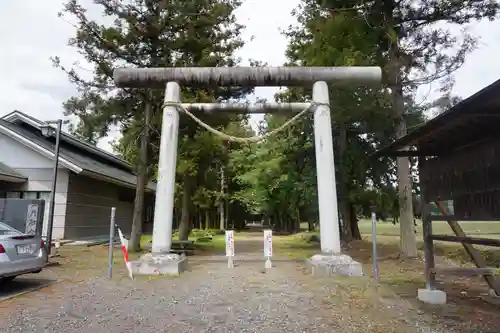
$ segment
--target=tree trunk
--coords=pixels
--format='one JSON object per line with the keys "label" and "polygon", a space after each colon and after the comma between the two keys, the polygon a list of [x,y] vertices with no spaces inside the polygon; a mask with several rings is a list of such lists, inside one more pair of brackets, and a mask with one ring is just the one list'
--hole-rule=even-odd
{"label": "tree trunk", "polygon": [[[410,172],[410,163],[408,157],[397,157],[398,194],[400,223],[400,256],[403,258],[412,258],[417,256],[417,250],[415,233],[413,231],[412,190]],[[401,80],[401,69],[402,65],[400,55],[399,40],[391,40],[388,69],[389,83],[392,93],[394,118],[395,120],[395,134],[396,138],[401,138],[407,134],[406,120],[404,116],[405,112],[405,108],[403,92],[403,88]],[[393,5],[386,7],[386,12],[387,26],[394,31],[394,26],[393,12],[394,10]]]}
{"label": "tree trunk", "polygon": [[[219,203],[220,224],[219,229],[221,230],[225,230],[226,226],[225,213],[225,207],[224,203],[225,199],[226,198],[222,197]],[[225,178],[224,169],[222,165],[221,164],[220,171],[220,182],[221,192],[223,196],[225,193]]]}
{"label": "tree trunk", "polygon": [[349,204],[349,209],[350,221],[349,225],[351,230],[352,239],[359,240],[361,240],[361,236],[358,224],[358,221],[354,204],[350,203]]}
{"label": "tree trunk", "polygon": [[184,187],[182,201],[182,208],[181,219],[179,229],[179,240],[187,240],[188,238],[191,227],[191,216],[190,212],[191,206],[191,192],[193,177],[189,175],[184,175]]}
{"label": "tree trunk", "polygon": [[[412,182],[410,172],[410,162],[408,157],[397,157],[397,164],[398,192],[400,235],[400,258],[414,258],[418,255],[417,250],[416,237],[414,232],[413,219],[413,207]],[[393,93],[394,111],[396,115],[396,138],[401,138],[407,134],[406,122],[404,118],[405,109],[402,84],[398,81],[392,88]]]}
{"label": "tree trunk", "polygon": [[339,188],[338,205],[343,224],[341,227],[339,224],[341,238],[345,242],[350,242],[353,238],[351,223],[352,220],[349,208],[348,197],[348,185],[347,187],[348,176],[346,170],[342,166],[344,159],[345,152],[347,148],[347,127],[342,121],[339,125],[338,148],[338,163],[341,167],[340,170],[341,170],[339,182]]}
{"label": "tree trunk", "polygon": [[228,201],[229,200],[224,199],[225,211],[225,218],[226,226],[225,224],[226,229],[229,229],[232,224],[234,229],[234,226],[230,218],[232,218],[232,213],[230,205]]}
{"label": "tree trunk", "polygon": [[204,229],[206,230],[210,228],[210,213],[208,209],[206,210],[205,211],[205,224]]}
{"label": "tree trunk", "polygon": [[294,231],[295,233],[299,233],[301,230],[301,218],[300,211],[297,207],[296,212],[296,221]]}
{"label": "tree trunk", "polygon": [[310,220],[308,220],[308,231],[310,232],[314,231],[315,228],[314,221]]}
{"label": "tree trunk", "polygon": [[142,228],[144,213],[144,194],[148,179],[147,173],[148,153],[149,129],[151,114],[151,106],[149,99],[150,92],[148,90],[147,97],[148,95],[145,106],[145,115],[141,137],[140,144],[139,161],[137,171],[138,172],[134,205],[133,217],[130,241],[128,243],[128,251],[135,252],[140,251],[140,241],[142,233]]}
{"label": "tree trunk", "polygon": [[[417,257],[417,252],[416,239],[414,231],[413,220],[412,197],[412,190],[410,174],[409,162],[407,157],[399,157],[397,160],[398,192],[399,205],[400,211],[400,254],[402,258],[412,258]],[[403,121],[404,131],[406,133],[406,125]]]}

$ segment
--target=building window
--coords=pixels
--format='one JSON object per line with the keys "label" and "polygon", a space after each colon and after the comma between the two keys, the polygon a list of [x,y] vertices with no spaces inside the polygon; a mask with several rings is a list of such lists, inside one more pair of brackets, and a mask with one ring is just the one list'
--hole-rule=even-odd
{"label": "building window", "polygon": [[23,192],[22,194],[22,198],[25,199],[34,200],[39,199],[39,192],[34,192],[30,191],[28,192]]}
{"label": "building window", "polygon": [[50,200],[50,198],[51,192],[47,191],[45,192],[38,192],[38,196],[37,199],[44,200],[47,204]]}
{"label": "building window", "polygon": [[48,191],[8,191],[10,192],[6,192],[6,198],[11,198],[24,199],[33,200],[40,199],[44,200],[49,201],[50,196],[50,192]]}
{"label": "building window", "polygon": [[22,192],[14,191],[16,192],[7,192],[6,194],[6,198],[15,198],[20,199],[21,197]]}

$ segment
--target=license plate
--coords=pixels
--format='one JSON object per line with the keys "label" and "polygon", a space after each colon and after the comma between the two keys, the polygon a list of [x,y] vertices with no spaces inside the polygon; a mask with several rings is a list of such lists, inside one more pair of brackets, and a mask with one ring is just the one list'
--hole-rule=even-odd
{"label": "license plate", "polygon": [[32,254],[33,252],[33,248],[30,243],[25,245],[20,245],[16,246],[17,252],[20,255]]}

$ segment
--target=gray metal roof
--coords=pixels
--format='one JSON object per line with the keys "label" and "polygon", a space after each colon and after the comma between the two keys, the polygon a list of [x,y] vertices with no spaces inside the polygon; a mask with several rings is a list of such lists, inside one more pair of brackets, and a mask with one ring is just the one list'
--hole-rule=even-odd
{"label": "gray metal roof", "polygon": [[3,175],[11,177],[14,177],[22,179],[26,179],[27,178],[16,171],[12,169],[8,166],[0,162],[0,174]]}
{"label": "gray metal roof", "polygon": [[[113,163],[121,165],[125,167],[132,168],[133,166],[128,162],[109,152],[99,148],[84,141],[66,132],[61,132],[61,140],[73,145],[87,153],[91,154],[95,154],[105,158],[113,161]],[[36,128],[47,125],[47,123],[22,112],[17,110],[16,110],[0,118],[5,120],[9,122],[19,124],[26,123],[35,127]]]}
{"label": "gray metal roof", "polygon": [[[500,97],[500,80],[498,80],[474,94],[438,116],[428,121],[402,137],[377,151],[373,157],[388,156],[438,156],[444,154],[449,154],[450,152],[475,142],[486,139],[497,135],[499,123]],[[407,146],[416,146],[418,151],[402,150]]]}
{"label": "gray metal roof", "polygon": [[[66,142],[62,141],[60,145],[60,156],[65,159],[81,168],[92,178],[92,174],[104,176],[136,187],[137,177],[131,168],[126,168],[122,163],[113,163],[113,160],[96,155],[92,156],[88,151],[84,151]],[[53,151],[55,147],[54,138],[47,138],[43,136],[40,131],[28,125],[24,126],[16,124],[0,119],[0,125],[6,127],[36,144],[48,150]],[[148,190],[156,191],[156,183],[150,182],[147,187]]]}

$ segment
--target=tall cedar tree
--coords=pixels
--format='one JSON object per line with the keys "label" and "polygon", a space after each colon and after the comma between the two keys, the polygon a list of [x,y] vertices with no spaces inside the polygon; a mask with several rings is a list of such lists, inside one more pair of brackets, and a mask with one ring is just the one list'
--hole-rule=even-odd
{"label": "tall cedar tree", "polygon": [[[339,212],[342,219],[342,240],[347,241],[361,237],[357,224],[358,208],[363,205],[363,198],[370,184],[379,182],[370,171],[371,167],[368,156],[373,150],[374,129],[383,130],[386,123],[386,97],[379,89],[359,88],[340,88],[332,85],[329,90],[331,103],[332,123],[334,131],[336,174],[338,189]],[[374,55],[377,44],[375,36],[356,12],[337,13],[333,15],[327,15],[318,8],[314,10],[301,6],[296,12],[299,24],[286,32],[289,42],[287,57],[293,65],[318,66],[374,65]],[[295,92],[310,99],[310,89]],[[378,168],[386,173],[388,168]],[[313,137],[312,126],[309,136]]]}
{"label": "tall cedar tree", "polygon": [[[269,137],[263,144],[232,152],[232,166],[237,172],[237,181],[242,187],[233,196],[253,212],[263,214],[265,218],[276,229],[286,231],[297,231],[301,221],[308,221],[311,231],[315,226],[313,222],[317,219],[318,212],[313,123],[311,114],[279,135]],[[387,192],[386,180],[388,171],[393,167],[387,160],[373,162],[369,157],[377,147],[390,141],[392,132],[391,124],[388,120],[388,94],[377,89],[365,89],[339,88],[332,85],[330,92],[335,140],[335,158],[339,196],[339,209],[343,220],[342,237],[344,241],[360,238],[357,219],[360,214],[370,215],[370,206],[381,190]],[[320,66],[373,65],[378,43],[372,29],[367,27],[362,17],[353,12],[330,15],[310,11],[297,13],[299,24],[286,32],[289,42],[287,56],[292,66]],[[304,89],[290,89],[276,97],[283,101],[305,101],[311,99],[311,88]],[[265,133],[282,124],[288,118],[281,115],[267,115],[265,125],[260,129]],[[407,115],[409,123],[421,122],[421,110],[416,110]],[[374,183],[378,191],[372,190]]]}
{"label": "tall cedar tree", "polygon": [[[319,12],[326,16],[341,12],[355,12],[361,14],[367,26],[376,33],[380,45],[376,55],[376,63],[384,69],[384,84],[390,88],[394,134],[398,138],[407,134],[407,125],[405,116],[410,108],[406,101],[412,100],[404,96],[414,96],[417,86],[432,82],[441,87],[445,96],[449,95],[453,72],[463,64],[467,54],[475,48],[477,39],[466,32],[467,24],[484,18],[492,20],[498,15],[499,1],[491,0],[458,1],[452,0],[303,0],[304,12]],[[413,228],[412,187],[409,158],[402,157],[397,159],[398,194],[400,211],[401,245],[401,254],[402,258],[415,257],[417,253],[415,234]],[[461,35],[451,33],[452,25],[461,29]]]}
{"label": "tall cedar tree", "polygon": [[[94,6],[103,10],[103,17],[93,21],[86,9],[76,0],[69,0],[60,16],[70,16],[69,22],[75,22],[76,34],[69,41],[69,45],[75,47],[84,57],[87,64],[74,63],[66,67],[58,57],[54,58],[54,64],[67,73],[70,80],[78,87],[79,95],[71,98],[65,103],[66,115],[76,116],[79,121],[74,131],[79,136],[92,143],[107,135],[112,125],[119,125],[123,135],[117,147],[124,157],[140,166],[142,179],[147,168],[150,175],[155,173],[145,164],[154,165],[158,159],[159,135],[161,124],[161,106],[163,98],[163,91],[149,90],[115,89],[112,79],[113,68],[124,66],[140,67],[195,66],[217,67],[222,66],[234,66],[237,62],[234,56],[235,51],[243,45],[240,35],[242,26],[235,22],[234,10],[241,4],[236,0],[196,0],[188,1],[176,0],[162,1],[140,0],[93,0]],[[190,201],[198,174],[198,164],[213,157],[214,140],[207,140],[213,145],[203,146],[206,140],[200,140],[197,125],[181,116],[180,128],[178,173],[181,177],[185,200],[182,209],[182,218],[179,238],[187,239],[190,226]],[[238,98],[250,89],[224,89],[217,87],[206,87],[200,90],[182,86],[182,100],[204,102],[219,99]],[[133,250],[138,250],[144,205],[136,204],[136,208],[131,246]],[[135,148],[139,136],[151,135],[149,161],[144,161],[144,149],[140,155]],[[212,117],[203,120],[214,126],[225,126],[229,121],[229,117]],[[145,124],[144,111],[150,107],[152,115],[150,124]],[[137,191],[136,200],[143,200],[143,188]],[[107,25],[99,22],[112,22]],[[88,80],[89,71],[92,75]]]}

